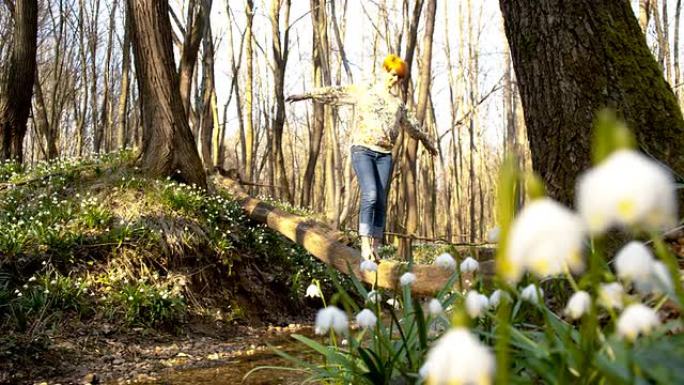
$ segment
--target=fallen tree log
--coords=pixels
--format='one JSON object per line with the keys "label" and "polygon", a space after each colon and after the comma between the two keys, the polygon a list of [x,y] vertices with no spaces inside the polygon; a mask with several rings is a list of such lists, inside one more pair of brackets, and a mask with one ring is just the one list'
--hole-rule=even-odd
{"label": "fallen tree log", "polygon": [[[346,274],[353,274],[365,282],[381,288],[396,290],[400,288],[399,279],[407,270],[407,264],[388,260],[384,260],[378,265],[377,278],[374,272],[364,272],[360,271],[361,256],[360,251],[338,241],[338,232],[329,229],[324,225],[310,219],[283,211],[247,194],[241,186],[240,181],[225,176],[217,175],[215,180],[217,185],[226,189],[238,201],[249,218],[257,222],[262,223],[303,247],[318,259]],[[452,275],[451,271],[432,265],[415,264],[411,271],[416,277],[416,281],[411,287],[413,294],[424,296],[435,294],[445,286]],[[494,270],[491,262],[480,264],[482,274],[489,275]],[[471,277],[464,277],[463,282],[469,281]]]}

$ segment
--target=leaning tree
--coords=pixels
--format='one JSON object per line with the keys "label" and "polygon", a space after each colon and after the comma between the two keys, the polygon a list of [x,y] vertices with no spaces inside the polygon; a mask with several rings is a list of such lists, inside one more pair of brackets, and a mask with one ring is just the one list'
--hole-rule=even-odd
{"label": "leaning tree", "polygon": [[572,202],[575,180],[579,172],[590,165],[590,134],[593,120],[597,111],[606,107],[614,109],[627,123],[633,131],[642,150],[671,167],[677,173],[684,173],[684,122],[675,96],[663,76],[662,71],[649,50],[644,36],[628,0],[581,0],[569,2],[561,0],[499,0],[520,91],[529,138],[533,167],[546,182],[549,194],[565,203]]}
{"label": "leaning tree", "polygon": [[23,143],[30,110],[36,67],[37,31],[37,0],[17,0],[14,4],[10,2],[5,3],[9,6],[14,19],[13,46],[5,72],[1,74],[0,86],[0,159],[12,159],[22,163],[23,157]]}
{"label": "leaning tree", "polygon": [[172,45],[172,32],[169,17],[169,8],[168,1],[160,0],[127,0],[133,35],[132,43],[134,52],[136,73],[142,110],[143,139],[141,158],[141,164],[143,171],[152,176],[172,176],[184,181],[206,188],[206,175],[202,165],[181,99],[179,85],[179,77],[175,67]]}

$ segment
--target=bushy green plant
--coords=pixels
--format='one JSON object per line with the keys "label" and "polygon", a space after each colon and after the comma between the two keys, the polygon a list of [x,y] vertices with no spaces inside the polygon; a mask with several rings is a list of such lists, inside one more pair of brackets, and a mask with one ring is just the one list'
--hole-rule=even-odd
{"label": "bushy green plant", "polygon": [[182,294],[176,292],[166,287],[161,287],[149,283],[145,280],[140,280],[136,282],[121,282],[119,287],[110,295],[108,301],[112,314],[116,316],[121,312],[127,323],[134,325],[154,326],[157,325],[172,325],[172,323],[181,319],[185,312],[186,303]]}

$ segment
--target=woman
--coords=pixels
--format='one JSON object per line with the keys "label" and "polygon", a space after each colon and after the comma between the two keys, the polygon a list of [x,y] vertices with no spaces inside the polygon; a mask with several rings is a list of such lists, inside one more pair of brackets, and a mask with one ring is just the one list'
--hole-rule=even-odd
{"label": "woman", "polygon": [[316,102],[334,105],[350,104],[356,106],[356,124],[351,136],[351,152],[352,162],[361,190],[359,222],[362,258],[378,260],[377,249],[381,246],[384,232],[388,190],[392,167],[392,148],[398,135],[398,128],[403,127],[409,135],[421,141],[433,157],[438,152],[430,139],[420,128],[420,124],[408,110],[399,96],[399,84],[407,75],[407,64],[394,54],[389,54],[383,62],[384,79],[371,86],[359,86],[355,85],[320,88],[304,94],[289,96],[286,101],[291,102],[308,99],[312,99]]}

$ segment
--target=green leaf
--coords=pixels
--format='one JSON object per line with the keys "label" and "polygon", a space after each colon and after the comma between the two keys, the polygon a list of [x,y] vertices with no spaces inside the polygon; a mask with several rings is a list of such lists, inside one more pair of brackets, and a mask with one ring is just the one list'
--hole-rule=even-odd
{"label": "green leaf", "polygon": [[664,336],[646,344],[637,346],[634,353],[634,359],[636,363],[646,375],[649,379],[654,380],[659,384],[674,384],[680,382],[684,377],[684,335],[679,334],[672,336]]}

